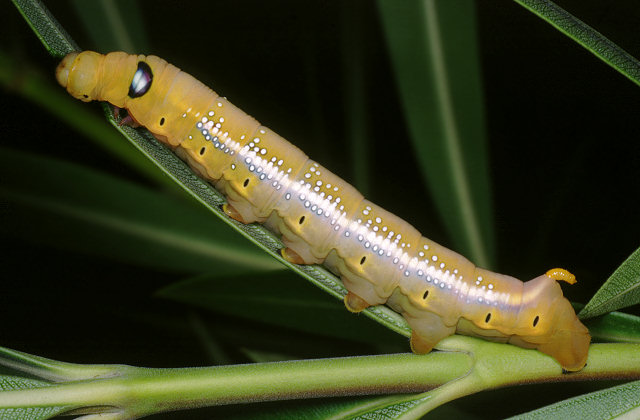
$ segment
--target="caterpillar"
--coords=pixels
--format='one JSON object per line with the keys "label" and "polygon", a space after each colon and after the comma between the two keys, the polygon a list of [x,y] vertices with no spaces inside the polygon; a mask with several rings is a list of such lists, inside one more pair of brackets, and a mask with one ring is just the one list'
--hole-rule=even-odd
{"label": "caterpillar", "polygon": [[105,55],[90,51],[68,54],[57,67],[56,79],[72,96],[86,102],[94,100],[106,101],[129,112],[124,123],[143,126],[190,165],[193,170],[226,196],[225,214],[243,223],[260,223],[281,236],[285,246],[281,251],[282,257],[295,264],[323,264],[340,276],[347,290],[344,302],[349,311],[359,312],[372,305],[386,304],[405,318],[412,330],[410,345],[414,353],[427,353],[442,339],[456,332],[538,350],[556,359],[566,371],[579,371],[585,366],[591,337],[564,296],[558,282],[575,283],[575,277],[564,269],[553,269],[527,282],[477,267],[464,257],[424,237],[410,224],[366,199],[352,186],[311,159],[296,147],[191,76],[158,57],[113,52]]}

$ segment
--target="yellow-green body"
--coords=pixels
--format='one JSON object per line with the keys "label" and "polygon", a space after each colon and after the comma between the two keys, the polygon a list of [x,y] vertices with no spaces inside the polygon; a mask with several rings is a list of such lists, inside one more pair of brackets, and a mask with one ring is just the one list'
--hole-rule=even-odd
{"label": "yellow-green body", "polygon": [[[225,194],[228,200],[227,213],[245,223],[260,222],[281,235],[286,248],[282,254],[292,261],[307,264],[323,263],[340,275],[349,293],[344,300],[350,310],[359,311],[368,306],[386,303],[404,316],[413,330],[411,348],[418,353],[428,352],[440,339],[457,332],[536,349],[555,357],[566,370],[580,370],[586,362],[590,337],[587,329],[579,321],[556,280],[572,281],[573,277],[564,270],[551,271],[525,283],[517,279],[478,268],[462,256],[427,239],[405,221],[365,199],[355,188],[306,156],[303,152],[195,79],[158,57],[115,53],[101,55],[91,51],[67,55],[57,70],[58,81],[74,96],[83,100],[100,100],[128,110],[130,116],[170,147],[200,175]],[[141,62],[149,66],[152,80],[149,89],[136,98],[129,94]]]}

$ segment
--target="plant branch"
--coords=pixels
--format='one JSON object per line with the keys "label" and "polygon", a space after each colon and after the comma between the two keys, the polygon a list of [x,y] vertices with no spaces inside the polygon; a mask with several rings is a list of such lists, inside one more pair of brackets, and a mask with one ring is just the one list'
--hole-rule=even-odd
{"label": "plant branch", "polygon": [[[152,369],[118,365],[82,366],[59,362],[4,349],[0,353],[0,364],[19,372],[64,382],[51,383],[0,392],[0,408],[65,407],[75,411],[103,407],[103,411],[124,413],[122,418],[133,418],[160,412],[208,406],[280,400],[355,395],[420,392],[432,389],[428,393],[409,396],[399,401],[406,406],[405,418],[415,418],[450,400],[484,390],[517,384],[611,378],[640,378],[640,344],[595,344],[591,346],[587,366],[580,372],[565,374],[553,359],[539,352],[462,336],[454,336],[442,341],[439,347],[447,351],[420,356],[411,354],[308,360],[199,368],[165,369]],[[399,400],[390,400],[389,404],[397,405]]]}

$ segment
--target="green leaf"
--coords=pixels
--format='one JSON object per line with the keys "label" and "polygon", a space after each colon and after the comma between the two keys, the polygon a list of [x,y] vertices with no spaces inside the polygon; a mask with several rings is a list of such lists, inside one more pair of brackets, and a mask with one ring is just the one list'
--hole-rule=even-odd
{"label": "green leaf", "polygon": [[[0,409],[0,419],[5,420],[19,419],[22,420],[39,420],[52,418],[69,410],[65,407],[32,407],[30,408],[21,408],[11,409],[13,408]],[[4,378],[0,377],[0,381],[4,381]]]}
{"label": "green leaf", "polygon": [[370,194],[370,176],[371,150],[370,139],[367,127],[370,122],[366,116],[368,98],[366,86],[366,74],[365,47],[369,44],[365,43],[365,24],[362,14],[366,2],[362,1],[341,2],[341,17],[340,26],[343,42],[341,42],[342,50],[342,61],[344,77],[344,84],[347,88],[345,95],[344,107],[347,133],[346,138],[348,142],[351,156],[351,172],[353,176],[353,185],[367,198]]}
{"label": "green leaf", "polygon": [[433,398],[431,395],[419,394],[418,395],[407,397],[390,397],[364,407],[359,407],[358,411],[354,410],[356,414],[354,417],[342,417],[363,420],[374,418],[380,418],[392,420],[395,419],[410,419],[419,418],[419,414],[418,417],[411,412],[425,402]]}
{"label": "green leaf", "polygon": [[572,39],[633,82],[640,85],[640,62],[617,45],[593,28],[549,0],[513,0],[541,18]]}
{"label": "green leaf", "polygon": [[35,380],[27,378],[17,376],[5,375],[0,375],[0,390],[6,391],[9,390],[25,389],[46,386],[50,385],[47,382]]}
{"label": "green leaf", "polygon": [[144,15],[140,10],[139,3],[125,0],[106,0],[90,2],[75,0],[71,2],[75,9],[84,28],[100,52],[123,51],[132,54],[147,53],[149,49],[144,22]]}
{"label": "green leaf", "polygon": [[356,414],[369,408],[383,403],[391,399],[398,400],[403,396],[394,396],[390,397],[359,397],[324,399],[309,399],[305,401],[300,401],[277,404],[271,403],[267,411],[264,407],[247,405],[241,408],[235,407],[220,407],[212,412],[213,417],[234,420],[296,420],[300,419],[311,420],[341,420],[354,419]]}
{"label": "green leaf", "polygon": [[49,53],[54,57],[61,58],[73,51],[81,50],[73,40],[46,8],[38,0],[12,0],[26,21]]}
{"label": "green leaf", "polygon": [[46,78],[33,69],[20,65],[6,53],[0,50],[0,82],[10,91],[29,99],[85,136],[81,140],[87,140],[92,142],[156,183],[175,190],[180,190],[161,171],[118,134],[104,119],[96,115],[93,109],[71,97],[61,87],[54,83],[52,77]]}
{"label": "green leaf", "polygon": [[601,316],[589,319],[584,322],[593,338],[602,341],[636,343],[640,343],[640,317],[620,312],[612,312]]}
{"label": "green leaf", "polygon": [[[62,245],[151,266],[189,272],[221,271],[231,272],[249,264],[255,269],[272,270],[282,268],[277,262],[247,242],[226,226],[210,216],[207,211],[178,199],[72,164],[3,149],[0,153],[0,176],[3,180],[0,193],[3,199],[18,204],[14,223],[1,225],[1,229],[13,231],[17,235],[35,238],[55,246]],[[51,213],[56,223],[38,216],[44,212]]]}
{"label": "green leaf", "polygon": [[456,249],[480,266],[491,267],[494,261],[492,215],[484,121],[483,100],[475,32],[476,28],[474,8],[472,1],[391,1],[379,0],[378,3],[410,135],[426,182]]}
{"label": "green leaf", "polygon": [[[26,377],[24,383],[36,387],[43,386],[43,380],[50,384],[54,382],[74,381],[93,378],[108,377],[113,375],[113,368],[106,365],[82,365],[63,362],[29,354],[3,347],[0,347],[0,373],[7,374],[11,376],[19,376]],[[33,378],[37,378],[32,384],[28,381]]]}
{"label": "green leaf", "polygon": [[579,313],[580,318],[588,318],[640,303],[640,249],[638,249],[622,263]]}
{"label": "green leaf", "polygon": [[[277,252],[282,246],[281,242],[270,232],[265,228],[255,224],[245,225],[229,218],[218,207],[225,202],[224,197],[209,184],[198,176],[169,149],[160,143],[147,130],[136,130],[129,127],[120,125],[111,112],[107,111],[107,117],[113,126],[119,131],[142,153],[151,160],[174,181],[225,223],[262,248],[291,269],[315,284],[322,289],[341,299],[346,294],[346,290],[338,278],[320,266],[295,266],[281,258]],[[410,335],[410,330],[405,320],[398,314],[383,305],[364,310],[366,315],[395,331],[406,336]],[[46,25],[40,21],[51,16],[48,12],[42,11],[38,13],[24,14],[26,20],[34,16],[39,22],[32,26],[36,29]],[[48,37],[52,36],[53,40],[57,39],[58,32],[51,35],[47,33],[42,34],[45,40],[50,43]],[[60,26],[52,19],[45,23],[51,26]],[[38,3],[33,3],[34,7],[45,7]]]}
{"label": "green leaf", "polygon": [[640,380],[569,399],[534,411],[510,418],[511,420],[584,419],[608,419],[617,418],[632,419],[640,417]]}
{"label": "green leaf", "polygon": [[297,275],[289,272],[261,273],[250,272],[245,274],[223,277],[212,275],[199,276],[166,287],[157,292],[159,296],[218,312],[306,332],[344,339],[373,343],[395,339],[391,333],[377,325],[363,320],[358,316],[345,310],[342,303],[330,298],[323,292],[306,284],[301,283]]}

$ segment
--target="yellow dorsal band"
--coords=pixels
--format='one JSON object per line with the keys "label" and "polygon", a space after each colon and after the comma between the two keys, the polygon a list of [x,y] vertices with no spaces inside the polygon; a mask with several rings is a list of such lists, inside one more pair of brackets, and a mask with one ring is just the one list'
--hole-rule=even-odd
{"label": "yellow dorsal band", "polygon": [[559,281],[564,281],[570,284],[574,284],[577,282],[575,276],[567,270],[560,268],[555,268],[546,272],[546,276],[554,280]]}

